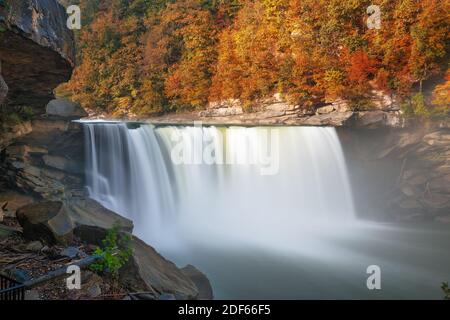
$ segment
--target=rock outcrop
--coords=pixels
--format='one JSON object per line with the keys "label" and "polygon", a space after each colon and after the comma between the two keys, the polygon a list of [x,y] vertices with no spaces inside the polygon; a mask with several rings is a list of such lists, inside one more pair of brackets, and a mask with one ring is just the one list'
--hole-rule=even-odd
{"label": "rock outcrop", "polygon": [[200,121],[204,124],[209,125],[287,125],[312,126],[357,127],[365,127],[369,128],[384,127],[391,127],[398,128],[406,125],[406,120],[394,102],[394,100],[379,93],[374,93],[374,97],[373,102],[376,107],[373,111],[353,111],[346,101],[342,100],[331,101],[323,104],[319,107],[315,108],[306,108],[299,105],[293,105],[283,100],[280,95],[275,95],[272,98],[261,101],[255,111],[245,112],[243,107],[239,100],[233,99],[224,101],[220,103],[211,103],[207,109],[202,111],[197,114],[187,113],[171,114],[164,116],[152,118],[150,122],[157,124],[184,124],[195,121]]}
{"label": "rock outcrop", "polygon": [[84,138],[81,126],[66,119],[57,119],[37,118],[31,122],[30,128],[31,132],[17,139],[4,150],[4,158],[0,166],[0,173],[3,179],[7,181],[9,185],[25,193],[33,195],[37,198],[43,198],[51,200],[60,200],[83,195],[84,167]]}
{"label": "rock outcrop", "polygon": [[173,294],[176,299],[197,299],[199,296],[199,291],[194,282],[171,262],[165,259],[154,249],[134,236],[132,242],[133,255],[131,261],[121,274],[122,283],[132,291],[139,292],[152,292],[156,298],[163,294]]}
{"label": "rock outcrop", "polygon": [[348,162],[350,175],[354,177],[353,186],[355,198],[360,200],[360,212],[368,211],[372,201],[377,201],[372,205],[377,208],[375,216],[381,217],[383,213],[388,213],[389,217],[396,220],[407,221],[427,220],[446,221],[450,219],[450,128],[447,121],[428,121],[419,122],[401,129],[378,129],[372,130],[367,127],[363,129],[354,128],[340,131]]}
{"label": "rock outcrop", "polygon": [[38,107],[44,107],[53,96],[52,91],[56,86],[70,78],[75,57],[73,32],[66,27],[67,15],[63,7],[55,0],[5,0],[0,3],[0,47],[1,66],[0,87],[0,100],[5,92],[5,86],[1,78],[3,78],[9,88],[6,103],[12,105],[24,105]]}
{"label": "rock outcrop", "polygon": [[79,103],[75,103],[64,99],[55,99],[50,101],[47,105],[46,110],[46,114],[49,116],[53,116],[66,118],[71,119],[79,119],[88,116],[86,112]]}

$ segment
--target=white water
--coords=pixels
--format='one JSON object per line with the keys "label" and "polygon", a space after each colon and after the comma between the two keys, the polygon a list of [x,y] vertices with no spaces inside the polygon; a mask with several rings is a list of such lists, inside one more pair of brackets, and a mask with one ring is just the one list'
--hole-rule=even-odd
{"label": "white water", "polygon": [[[222,241],[226,238],[268,246],[278,246],[284,250],[292,246],[289,236],[329,231],[354,219],[354,211],[344,158],[336,132],[333,128],[312,128],[304,127],[270,128],[163,127],[155,129],[152,125],[142,125],[132,129],[125,124],[110,123],[96,124],[85,124],[86,135],[88,174],[87,184],[90,196],[109,208],[126,216],[134,221],[136,233],[153,244],[161,246],[172,245],[180,235],[210,235],[209,241]],[[182,148],[182,154],[193,160],[193,164],[175,164],[171,157],[175,148]],[[219,160],[212,164],[204,163],[202,156],[207,150]],[[266,154],[265,162],[257,160]],[[271,170],[262,171],[271,166]]]}
{"label": "white water", "polygon": [[[86,123],[87,186],[90,196],[109,208],[133,220],[136,234],[181,266],[191,262],[207,274],[218,298],[289,298],[359,298],[441,298],[440,283],[448,280],[450,233],[447,229],[424,225],[418,228],[357,222],[344,158],[335,129],[294,127],[272,128],[160,127],[118,123]],[[368,291],[366,285],[366,268],[374,263],[382,268],[382,290]],[[171,156],[180,148],[195,164],[175,164]],[[205,154],[221,159],[235,159],[234,164],[205,164]]]}

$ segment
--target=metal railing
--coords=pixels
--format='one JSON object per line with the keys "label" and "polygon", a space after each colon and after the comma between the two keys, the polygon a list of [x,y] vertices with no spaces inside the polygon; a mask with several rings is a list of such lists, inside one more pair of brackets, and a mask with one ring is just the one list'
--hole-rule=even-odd
{"label": "metal railing", "polygon": [[92,255],[94,256],[89,256],[81,260],[73,262],[69,264],[64,267],[57,269],[37,278],[21,283],[8,277],[4,275],[0,274],[0,301],[12,301],[25,300],[25,291],[32,288],[44,283],[55,279],[63,276],[67,274],[67,267],[71,265],[77,266],[81,268],[86,267],[95,262],[101,259],[101,257],[97,255]]}
{"label": "metal railing", "polygon": [[25,298],[25,287],[23,284],[3,275],[0,275],[0,301],[15,301],[24,300]]}

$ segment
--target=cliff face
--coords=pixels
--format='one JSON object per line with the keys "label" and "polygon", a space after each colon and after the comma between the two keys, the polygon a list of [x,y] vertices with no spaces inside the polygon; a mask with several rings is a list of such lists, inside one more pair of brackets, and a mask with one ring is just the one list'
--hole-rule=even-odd
{"label": "cliff face", "polygon": [[[68,80],[71,75],[75,57],[75,46],[73,32],[66,27],[67,16],[63,7],[55,0],[6,0],[0,7],[0,57],[1,61],[0,90],[0,104],[2,99],[7,105],[23,105],[37,107],[43,107],[53,96],[52,90],[59,84]],[[5,101],[5,94],[8,90],[8,94]]]}
{"label": "cliff face", "polygon": [[343,128],[339,131],[346,155],[358,209],[366,216],[377,219],[387,218],[402,221],[427,221],[434,220],[450,223],[450,128],[447,121],[418,121],[415,125],[411,124],[403,128],[379,128],[375,129],[359,128]]}

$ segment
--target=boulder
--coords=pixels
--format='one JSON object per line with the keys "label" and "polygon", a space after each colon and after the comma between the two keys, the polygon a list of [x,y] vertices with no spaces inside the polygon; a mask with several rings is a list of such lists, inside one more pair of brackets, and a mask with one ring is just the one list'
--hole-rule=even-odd
{"label": "boulder", "polygon": [[195,299],[199,297],[199,292],[194,282],[173,263],[167,260],[163,257],[153,248],[145,243],[137,237],[133,237],[132,244],[133,254],[128,264],[121,272],[121,283],[128,289],[134,291],[154,292],[159,296],[164,293],[173,294],[178,299]]}
{"label": "boulder", "polygon": [[203,273],[193,266],[192,265],[188,265],[181,269],[181,270],[184,274],[192,280],[196,286],[199,292],[197,299],[202,300],[212,300],[213,298],[213,291],[210,282],[207,277]]}
{"label": "boulder", "polygon": [[73,230],[74,226],[62,202],[45,201],[40,203],[28,205],[21,208],[17,211],[17,218],[23,229],[23,233],[24,237],[30,240],[41,240],[47,243],[52,244],[60,243],[65,244],[71,242],[73,239]]}
{"label": "boulder", "polygon": [[53,116],[65,118],[71,118],[75,119],[84,117],[89,116],[79,103],[75,103],[65,99],[55,99],[50,101],[47,105],[46,110],[46,115]]}
{"label": "boulder", "polygon": [[75,227],[74,231],[76,236],[82,240],[90,244],[100,245],[107,233],[107,230],[117,226],[122,231],[131,233],[134,227],[132,221],[123,217],[112,211],[107,209],[94,200],[87,198],[79,198],[77,199],[73,199],[67,203],[67,210],[72,221]]}

